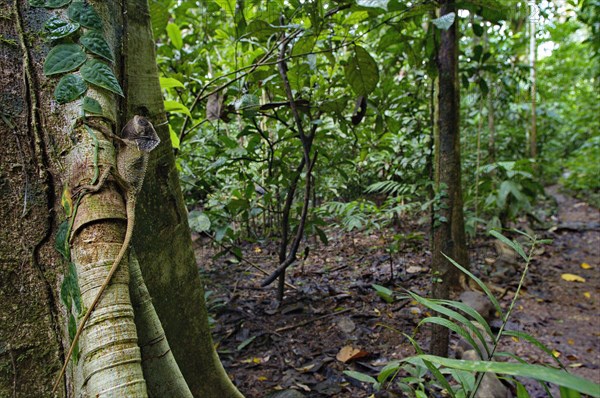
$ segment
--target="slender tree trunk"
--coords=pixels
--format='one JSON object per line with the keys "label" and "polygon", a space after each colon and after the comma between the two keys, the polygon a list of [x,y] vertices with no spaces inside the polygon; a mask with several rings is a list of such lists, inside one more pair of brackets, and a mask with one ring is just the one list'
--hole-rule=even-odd
{"label": "slender tree trunk", "polygon": [[[435,166],[436,203],[434,203],[432,269],[433,276],[432,297],[440,299],[448,299],[450,288],[458,288],[459,273],[445,258],[444,254],[454,258],[458,262],[468,267],[468,260],[465,237],[460,166],[459,105],[458,53],[457,19],[448,30],[441,30],[439,47],[437,54],[438,78],[437,82],[435,116]],[[446,356],[448,351],[448,329],[433,325],[430,351],[436,355]],[[444,0],[441,5],[440,17],[456,11],[454,0]]]}
{"label": "slender tree trunk", "polygon": [[[530,157],[535,160],[537,156],[537,139],[536,106],[536,52],[536,25],[535,16],[531,15],[530,18],[530,46],[529,50],[530,54],[530,70],[531,92],[531,125],[529,141],[530,153]],[[535,7],[535,0],[532,4],[532,7]]]}

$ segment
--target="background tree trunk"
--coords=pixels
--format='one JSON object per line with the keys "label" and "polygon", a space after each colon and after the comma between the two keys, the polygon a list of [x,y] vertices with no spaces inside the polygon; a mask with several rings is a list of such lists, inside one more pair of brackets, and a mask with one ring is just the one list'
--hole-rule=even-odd
{"label": "background tree trunk", "polygon": [[[441,31],[437,57],[438,75],[436,93],[434,99],[435,115],[434,134],[435,155],[434,159],[436,200],[434,205],[432,267],[433,278],[432,285],[432,297],[440,299],[448,299],[450,288],[458,288],[458,270],[452,266],[443,254],[451,257],[468,268],[468,254],[466,248],[460,166],[459,101],[457,18],[449,29]],[[447,356],[448,348],[448,330],[440,325],[433,325],[430,351],[436,355]],[[456,11],[453,0],[447,0],[442,3],[439,16],[443,16]]]}

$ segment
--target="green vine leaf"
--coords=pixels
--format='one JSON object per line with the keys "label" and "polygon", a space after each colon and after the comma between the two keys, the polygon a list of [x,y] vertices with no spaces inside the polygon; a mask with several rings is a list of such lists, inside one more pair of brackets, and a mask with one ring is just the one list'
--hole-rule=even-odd
{"label": "green vine leaf", "polygon": [[48,76],[68,72],[76,69],[84,63],[87,58],[82,47],[76,44],[59,44],[50,50],[43,67],[44,75]]}
{"label": "green vine leaf", "polygon": [[84,94],[88,87],[84,80],[80,76],[72,74],[70,74],[62,77],[55,89],[54,94],[57,101],[61,104],[73,101],[79,97]]}
{"label": "green vine leaf", "polygon": [[69,227],[69,221],[67,220],[60,224],[57,231],[55,242],[55,248],[64,258],[68,260],[70,258],[69,247],[67,243],[67,235]]}
{"label": "green vine leaf", "polygon": [[69,18],[73,21],[77,22],[83,26],[91,29],[102,30],[103,26],[101,19],[94,9],[88,2],[77,1],[72,3],[69,7],[67,11]]}
{"label": "green vine leaf", "polygon": [[103,113],[102,107],[101,105],[96,99],[86,96],[83,100],[83,105],[82,105],[84,112],[88,113],[89,114],[93,114],[102,115]]}
{"label": "green vine leaf", "polygon": [[98,60],[92,59],[87,62],[81,69],[81,74],[84,80],[91,84],[111,91],[123,97],[124,95],[117,79],[108,65]]}
{"label": "green vine leaf", "polygon": [[358,95],[366,96],[374,90],[379,80],[379,73],[377,63],[365,49],[359,46],[355,46],[355,51],[344,68],[345,76],[353,91]]}
{"label": "green vine leaf", "polygon": [[64,6],[70,3],[72,1],[70,0],[29,0],[28,3],[33,7],[55,8],[59,8]]}
{"label": "green vine leaf", "polygon": [[108,44],[105,40],[101,32],[95,31],[89,31],[80,37],[80,42],[86,49],[92,53],[104,58],[109,61],[115,61],[111,50]]}
{"label": "green vine leaf", "polygon": [[78,30],[80,26],[78,23],[66,21],[56,17],[52,17],[45,23],[44,27],[48,32],[48,39],[55,40],[66,37],[72,34]]}

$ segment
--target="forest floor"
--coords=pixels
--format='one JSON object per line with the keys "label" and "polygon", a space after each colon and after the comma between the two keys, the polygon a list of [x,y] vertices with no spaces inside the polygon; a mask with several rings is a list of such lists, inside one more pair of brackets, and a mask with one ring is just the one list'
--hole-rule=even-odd
{"label": "forest floor", "polygon": [[[380,236],[358,232],[349,233],[334,229],[328,231],[329,244],[325,246],[311,241],[308,257],[288,270],[288,280],[296,289],[287,287],[283,304],[278,307],[275,298],[277,281],[267,288],[259,288],[265,276],[255,266],[271,271],[275,268],[277,249],[274,242],[252,243],[243,246],[244,255],[253,265],[230,256],[213,257],[219,251],[199,236],[196,241],[196,253],[206,285],[209,312],[214,319],[213,335],[220,357],[230,377],[247,398],[264,397],[280,390],[295,390],[293,397],[367,397],[373,394],[372,386],[344,375],[343,371],[352,370],[375,376],[388,362],[416,354],[415,350],[401,332],[412,335],[419,321],[429,315],[426,309],[407,299],[399,299],[389,304],[378,296],[372,285],[379,284],[401,294],[404,288],[425,296],[430,290],[428,231],[416,222],[403,220],[403,226],[387,232],[408,235],[419,230],[424,238],[408,240],[400,253],[393,256],[394,279],[390,281],[390,260]],[[556,354],[570,372],[600,383],[600,212],[587,204],[563,194],[555,186],[546,190],[554,204],[543,227],[537,226],[533,231],[539,238],[553,239],[553,243],[539,247],[529,269],[525,284],[507,328],[525,332],[537,338]],[[505,310],[510,305],[524,265],[506,255],[492,237],[480,237],[470,242],[471,270],[498,290],[508,289],[500,301]],[[501,350],[512,352],[529,363],[554,363],[548,354],[524,341],[507,338],[501,344]],[[424,351],[429,345],[429,328],[423,327],[415,336]],[[524,382],[533,398],[547,396],[538,383]],[[585,282],[572,282],[560,278],[566,273],[582,276]]]}

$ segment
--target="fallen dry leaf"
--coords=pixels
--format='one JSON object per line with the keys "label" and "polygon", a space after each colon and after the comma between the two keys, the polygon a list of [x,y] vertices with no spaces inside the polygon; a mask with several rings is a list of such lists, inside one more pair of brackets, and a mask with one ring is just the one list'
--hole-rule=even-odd
{"label": "fallen dry leaf", "polygon": [[584,297],[588,299],[592,298],[591,297],[591,293],[587,291],[583,293]]}
{"label": "fallen dry leaf", "polygon": [[348,345],[341,348],[335,358],[344,363],[349,361],[367,356],[369,353],[361,349],[352,347]]}
{"label": "fallen dry leaf", "polygon": [[574,274],[566,273],[565,273],[561,275],[561,277],[562,279],[569,282],[583,282],[587,281],[582,277]]}
{"label": "fallen dry leaf", "polygon": [[589,264],[584,262],[584,263],[581,264],[581,268],[584,269],[590,269],[593,267]]}

